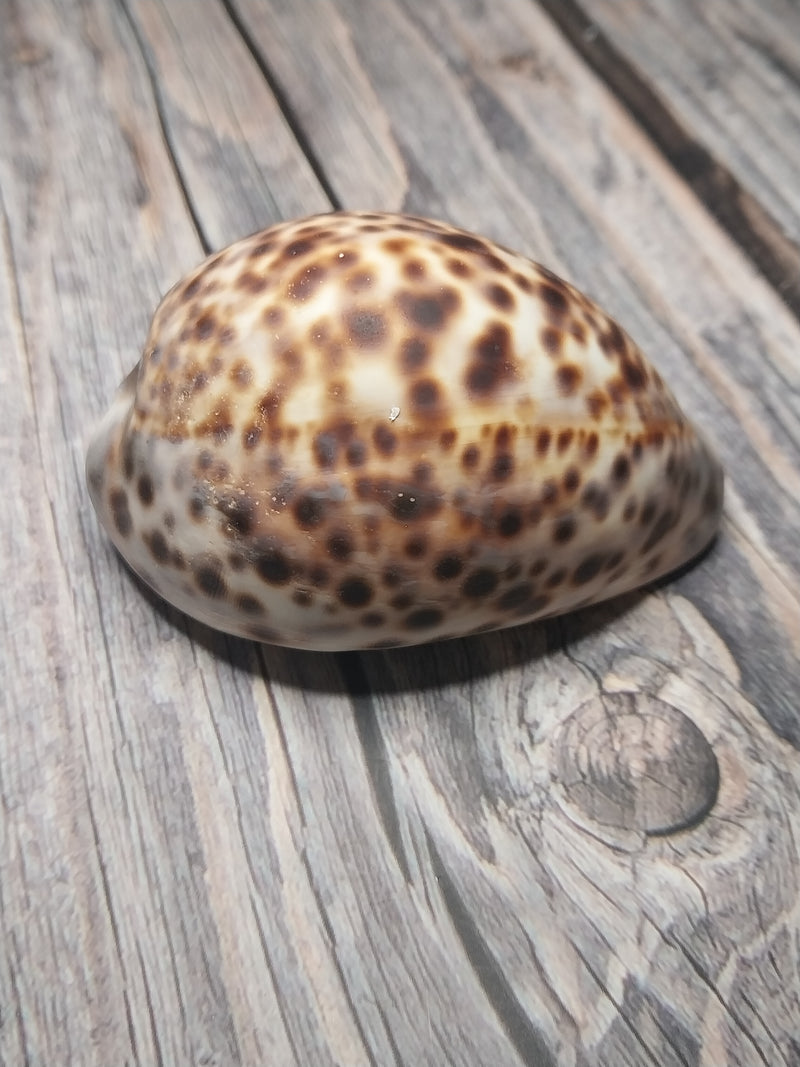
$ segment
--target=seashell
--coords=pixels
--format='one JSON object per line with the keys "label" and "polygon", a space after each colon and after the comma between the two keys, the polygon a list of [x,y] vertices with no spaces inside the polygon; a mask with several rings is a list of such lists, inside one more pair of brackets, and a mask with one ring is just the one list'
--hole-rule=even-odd
{"label": "seashell", "polygon": [[710,543],[720,520],[724,481],[719,463],[630,338],[593,302],[547,270],[485,239],[441,223],[390,214],[334,213],[274,226],[213,255],[168,293],[154,315],[142,358],[121,387],[87,452],[90,496],[105,529],[130,566],[166,600],[212,627],[263,641],[321,651],[407,645],[519,624],[618,595],[681,566]]}

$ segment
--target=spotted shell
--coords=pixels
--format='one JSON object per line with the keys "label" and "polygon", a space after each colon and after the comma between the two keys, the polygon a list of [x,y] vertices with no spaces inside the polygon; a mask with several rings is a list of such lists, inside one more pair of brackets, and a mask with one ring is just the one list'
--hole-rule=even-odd
{"label": "spotted shell", "polygon": [[591,301],[549,271],[485,239],[440,223],[398,214],[334,213],[274,226],[214,254],[168,293],[155,313],[142,358],[123,384],[88,448],[89,491],[102,523],[131,567],[166,600],[213,627],[271,643],[328,650],[405,645],[515,625],[620,594],[678,567],[705,547],[719,525],[723,480],[719,463],[630,338]]}

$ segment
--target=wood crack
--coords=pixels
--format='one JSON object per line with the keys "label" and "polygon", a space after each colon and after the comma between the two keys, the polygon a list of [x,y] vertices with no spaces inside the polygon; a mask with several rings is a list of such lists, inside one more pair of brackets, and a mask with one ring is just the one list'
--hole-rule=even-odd
{"label": "wood crack", "polygon": [[374,702],[369,695],[370,687],[360,659],[355,654],[345,653],[338,657],[342,674],[350,691],[354,709],[354,722],[364,754],[364,760],[376,806],[386,838],[406,883],[410,884],[412,880],[409,862],[405,852],[389,766],[389,755],[376,719]]}
{"label": "wood crack", "polygon": [[[304,849],[301,859],[323,928],[329,941],[329,949],[332,963],[340,982],[342,993],[350,1011],[353,1022],[363,1048],[371,1067],[377,1067],[377,1063],[374,1057],[349,987],[337,950],[337,939],[315,880],[313,871],[306,852]],[[395,1046],[388,1025],[384,1020],[385,1028],[390,1045]]]}
{"label": "wood crack", "polygon": [[285,92],[266,60],[232,0],[221,0],[222,6],[252,57],[273,96],[284,119],[321,188],[334,210],[341,210],[342,204],[326,174],[324,166],[311,141],[307,136],[300,118],[291,102],[289,94]]}
{"label": "wood crack", "polygon": [[532,1023],[505,974],[480,932],[439,853],[427,826],[425,834],[432,867],[440,888],[443,901],[465,953],[478,981],[506,1034],[526,1067],[556,1067],[556,1062],[540,1030]]}
{"label": "wood crack", "polygon": [[169,127],[160,86],[154,65],[143,37],[129,9],[127,0],[115,0],[128,23],[144,64],[150,86],[159,127],[169,162],[186,209],[205,255],[209,255],[212,250],[212,244],[202,224],[199,209],[194,201],[178,159],[178,154]]}
{"label": "wood crack", "polygon": [[691,135],[634,65],[587,15],[575,0],[535,0],[551,18],[581,57],[617,96],[662,154],[773,287],[796,318],[800,321],[800,249],[786,236],[777,220],[770,213],[707,148]]}

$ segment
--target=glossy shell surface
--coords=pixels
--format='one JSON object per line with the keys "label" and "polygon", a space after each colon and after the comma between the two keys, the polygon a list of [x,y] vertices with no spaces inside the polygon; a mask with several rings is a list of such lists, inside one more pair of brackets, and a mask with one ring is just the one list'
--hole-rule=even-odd
{"label": "glossy shell surface", "polygon": [[441,223],[398,215],[335,213],[279,225],[236,243],[205,261],[168,293],[155,313],[141,360],[122,386],[90,443],[86,470],[92,500],[104,526],[128,564],[166,600],[213,627],[271,643],[330,650],[412,644],[506,626],[565,611],[630,590],[683,564],[707,545],[718,527],[723,495],[721,467],[653,368],[622,329],[581,293],[545,269],[487,240]]}

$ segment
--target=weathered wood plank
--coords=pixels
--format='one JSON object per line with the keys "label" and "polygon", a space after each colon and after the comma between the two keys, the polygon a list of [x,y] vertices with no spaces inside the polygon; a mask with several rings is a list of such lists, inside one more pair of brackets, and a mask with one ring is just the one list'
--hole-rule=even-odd
{"label": "weathered wood plank", "polygon": [[796,316],[800,316],[800,218],[792,174],[796,172],[798,115],[797,88],[800,63],[798,9],[780,0],[764,4],[714,3],[701,5],[650,3],[603,4],[591,0],[584,5],[573,0],[539,0],[587,62],[600,73],[711,212],[735,238],[781,294]]}
{"label": "weathered wood plank", "polygon": [[[18,149],[3,155],[5,303],[9,335],[3,430],[19,514],[13,553],[4,559],[4,625],[17,643],[3,651],[5,849],[3,875],[3,940],[12,962],[2,1000],[17,1011],[1,1034],[3,1062],[199,1062],[211,1055],[220,1062],[258,1062],[261,1046],[286,1063],[295,1058],[259,938],[246,878],[236,884],[247,905],[237,917],[237,937],[211,917],[215,898],[207,892],[204,845],[215,836],[211,818],[199,824],[186,762],[209,766],[220,797],[202,780],[199,795],[220,801],[212,810],[231,811],[207,701],[218,672],[197,670],[193,648],[156,615],[110,556],[88,507],[82,480],[87,421],[97,416],[141,344],[150,310],[161,292],[203,253],[162,139],[149,81],[127,18],[110,5],[52,5],[28,4],[3,22],[4,70],[15,75],[3,95],[3,142]],[[263,131],[272,143],[292,144],[266,89],[263,113],[278,120]],[[285,176],[287,207],[308,166],[298,150]],[[235,853],[239,871],[247,870],[241,847]],[[98,565],[110,580],[94,580]]]}
{"label": "weathered wood plank", "polygon": [[[494,5],[313,3],[209,4],[156,0],[117,5],[35,2],[13,9],[4,26],[0,122],[16,152],[0,151],[4,254],[0,285],[0,431],[18,510],[4,517],[3,680],[0,998],[10,1007],[0,1031],[0,1061],[40,1063],[706,1063],[793,1062],[799,1011],[796,763],[798,658],[797,435],[797,323],[535,6],[513,0]],[[121,567],[96,525],[81,483],[86,431],[133,360],[157,296],[211,245],[284,215],[322,209],[331,197],[346,206],[409,207],[471,225],[547,261],[596,295],[630,327],[719,445],[732,482],[721,543],[701,565],[661,590],[548,624],[412,652],[310,656],[223,638],[161,607]]]}

